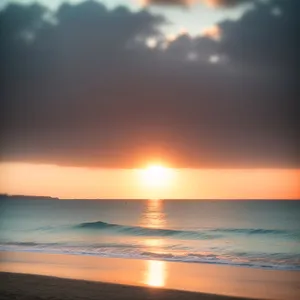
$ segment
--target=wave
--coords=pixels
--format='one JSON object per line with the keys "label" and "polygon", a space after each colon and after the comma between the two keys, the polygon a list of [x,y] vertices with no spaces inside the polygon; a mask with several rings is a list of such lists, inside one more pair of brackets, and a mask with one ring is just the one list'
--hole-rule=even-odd
{"label": "wave", "polygon": [[216,229],[211,229],[211,231],[214,231],[228,233],[235,233],[250,234],[248,235],[255,234],[261,235],[266,234],[270,234],[274,235],[278,234],[282,235],[283,234],[290,234],[291,232],[287,230],[268,229],[264,229],[246,228],[220,228]]}
{"label": "wave", "polygon": [[208,252],[195,252],[191,251],[179,252],[167,248],[152,250],[137,245],[110,243],[80,245],[60,243],[40,243],[31,242],[15,243],[12,242],[8,243],[0,243],[0,251],[12,251],[50,253],[94,256],[116,258],[141,259],[179,262],[200,263],[229,265],[240,266],[255,268],[280,269],[289,270],[300,270],[300,257],[295,253],[277,253],[241,252],[226,252],[218,251],[218,253]]}
{"label": "wave", "polygon": [[291,231],[285,230],[269,229],[251,228],[208,228],[196,230],[179,230],[175,229],[155,228],[136,226],[129,226],[109,223],[101,221],[81,223],[74,226],[75,228],[80,229],[103,231],[107,231],[111,233],[118,233],[127,235],[142,236],[148,236],[171,237],[185,239],[215,239],[222,238],[226,234],[258,235],[281,235],[290,236],[294,238],[300,237],[300,232]]}
{"label": "wave", "polygon": [[112,232],[124,234],[128,235],[141,236],[148,236],[155,237],[153,236],[166,237],[171,237],[193,239],[215,239],[220,237],[214,234],[209,234],[201,232],[193,231],[180,230],[157,228],[153,228],[137,226],[128,226],[108,223],[100,221],[96,221],[98,222],[82,223],[74,226],[77,228],[92,230],[99,230]]}

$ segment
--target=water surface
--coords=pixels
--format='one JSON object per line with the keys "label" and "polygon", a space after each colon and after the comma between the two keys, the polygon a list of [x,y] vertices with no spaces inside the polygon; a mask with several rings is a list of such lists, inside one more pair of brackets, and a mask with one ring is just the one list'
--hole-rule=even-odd
{"label": "water surface", "polygon": [[109,200],[105,201],[73,200],[1,199],[0,234],[0,250],[9,251],[21,251],[55,253],[67,253],[83,255],[94,255],[104,257],[114,257],[176,261],[199,263],[222,264],[275,269],[300,270],[300,201],[231,201],[161,200]]}

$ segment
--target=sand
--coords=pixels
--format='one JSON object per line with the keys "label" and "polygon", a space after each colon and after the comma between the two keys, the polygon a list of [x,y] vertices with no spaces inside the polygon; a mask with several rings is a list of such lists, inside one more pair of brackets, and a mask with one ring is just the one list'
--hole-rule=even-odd
{"label": "sand", "polygon": [[204,264],[169,262],[97,257],[93,256],[15,252],[0,252],[0,299],[76,299],[133,299],[240,299],[244,298],[253,299],[300,300],[300,271],[289,271],[267,270],[228,266]]}
{"label": "sand", "polygon": [[101,299],[110,300],[133,300],[137,299],[146,300],[160,300],[158,299],[171,300],[179,299],[186,300],[227,300],[232,299],[241,300],[246,298],[238,298],[197,293],[164,289],[159,289],[125,285],[78,280],[70,279],[63,279],[55,277],[44,276],[12,273],[0,273],[0,300],[11,300],[15,299],[22,300],[32,299],[33,300],[45,299],[54,300],[62,299],[83,300],[97,300]]}

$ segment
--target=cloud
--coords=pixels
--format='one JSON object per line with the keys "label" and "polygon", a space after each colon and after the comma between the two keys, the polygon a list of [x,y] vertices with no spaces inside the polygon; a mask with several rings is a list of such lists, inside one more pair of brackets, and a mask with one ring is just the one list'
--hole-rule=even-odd
{"label": "cloud", "polygon": [[[295,65],[298,60],[299,42],[295,33],[299,23],[298,13],[299,4],[298,0],[289,0],[284,2],[278,1],[258,5],[237,21],[225,21],[217,25],[222,30],[222,39],[214,40],[209,35],[194,38],[183,33],[160,49],[160,43],[164,42],[160,27],[166,20],[162,17],[145,11],[131,12],[125,6],[110,10],[104,5],[91,1],[75,5],[63,4],[53,16],[56,22],[49,22],[45,15],[50,12],[38,5],[10,5],[0,12],[0,78],[1,118],[2,122],[1,143],[1,160],[52,163],[64,165],[102,167],[138,167],[151,160],[162,159],[178,167],[262,167],[299,166],[299,158],[296,149],[297,110],[295,105],[299,90]],[[146,43],[150,38],[158,40],[158,47],[149,48]],[[270,13],[275,4],[283,12],[280,16]],[[220,59],[212,63],[212,57]]]}
{"label": "cloud", "polygon": [[141,4],[146,6],[150,5],[154,5],[171,6],[188,6],[198,1],[196,0],[140,0],[140,2]]}
{"label": "cloud", "polygon": [[197,3],[203,3],[211,7],[230,7],[246,3],[254,3],[257,1],[255,0],[140,0],[140,2],[144,5],[153,5],[174,6],[190,6]]}
{"label": "cloud", "polygon": [[[277,67],[280,63],[282,66],[289,67],[294,64],[298,59],[299,43],[298,32],[300,23],[299,22],[300,3],[294,0],[282,1],[269,1],[269,4],[260,4],[256,6],[256,9],[248,12],[237,22],[225,21],[219,24],[222,32],[222,45],[223,51],[227,53],[237,61],[242,63],[266,65]],[[273,14],[274,9],[281,11],[282,15]]]}
{"label": "cloud", "polygon": [[221,31],[219,26],[215,25],[212,26],[207,28],[206,28],[203,30],[202,35],[209,38],[213,39],[218,40],[221,38]]}
{"label": "cloud", "polygon": [[243,4],[246,3],[254,3],[257,1],[255,0],[200,0],[203,2],[207,5],[211,7],[230,7]]}

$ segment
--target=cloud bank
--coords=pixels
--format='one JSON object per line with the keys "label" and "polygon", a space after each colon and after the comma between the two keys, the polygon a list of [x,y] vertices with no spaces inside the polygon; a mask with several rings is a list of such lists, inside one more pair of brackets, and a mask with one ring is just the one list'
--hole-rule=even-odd
{"label": "cloud bank", "polygon": [[156,5],[171,6],[189,6],[198,3],[202,3],[207,5],[211,7],[230,7],[246,3],[253,3],[257,0],[140,0],[141,3],[145,5]]}
{"label": "cloud bank", "polygon": [[[226,21],[216,24],[222,33],[219,41],[208,35],[193,38],[187,34],[182,34],[171,41],[166,41],[159,28],[167,21],[163,17],[146,11],[132,12],[125,7],[108,10],[106,6],[92,1],[87,1],[77,5],[63,4],[52,16],[46,8],[36,4],[26,6],[11,4],[0,12],[0,85],[2,131],[1,136],[1,160],[6,161],[18,161],[52,163],[63,165],[120,168],[138,167],[151,160],[163,160],[177,167],[231,167],[299,167],[297,136],[298,118],[297,96],[299,92],[297,65],[299,61],[299,0],[278,1],[274,0],[266,3],[259,3],[238,21]],[[157,40],[157,47],[149,48],[146,42],[149,38]]]}

